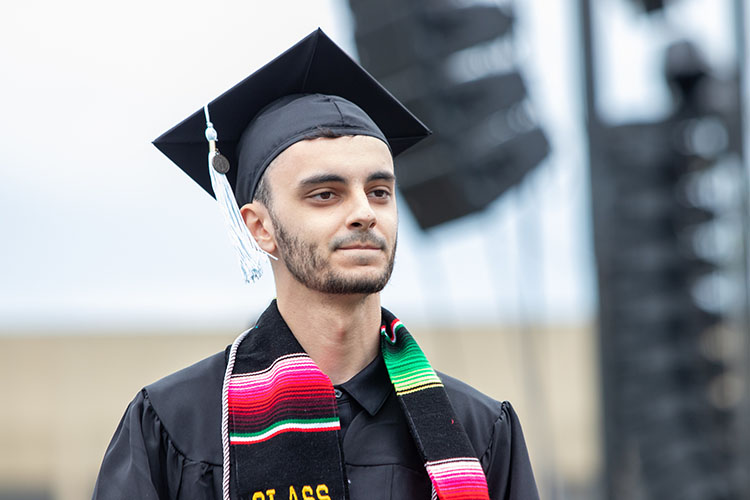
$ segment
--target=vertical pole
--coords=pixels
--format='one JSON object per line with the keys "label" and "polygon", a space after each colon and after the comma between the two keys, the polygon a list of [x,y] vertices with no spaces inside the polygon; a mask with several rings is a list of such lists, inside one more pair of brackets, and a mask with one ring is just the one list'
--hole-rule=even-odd
{"label": "vertical pole", "polygon": [[[746,87],[749,80],[748,66],[745,60],[748,40],[745,33],[746,17],[745,0],[733,0],[734,33],[737,65],[736,82],[739,93],[739,107],[738,134],[740,138],[737,145],[741,164],[742,201],[741,205],[743,224],[743,259],[741,269],[743,273],[745,298],[743,316],[735,319],[743,334],[744,345],[742,362],[740,368],[744,384],[743,398],[738,415],[740,442],[739,450],[740,470],[750,471],[750,247],[750,168],[746,153],[748,147],[746,134],[748,118],[747,100],[750,96]],[[750,477],[746,474],[741,480],[740,489],[746,496],[750,491]]]}
{"label": "vertical pole", "polygon": [[[592,218],[594,254],[597,260],[596,266],[599,271],[605,262],[599,259],[600,251],[603,246],[601,231],[597,230],[604,223],[602,211],[596,209],[599,202],[597,194],[605,174],[601,169],[602,153],[601,149],[602,127],[597,110],[596,66],[594,47],[594,18],[592,0],[578,0],[580,49],[580,72],[586,135],[591,193],[590,197]],[[613,478],[615,455],[612,450],[616,440],[612,419],[617,415],[614,411],[612,395],[613,391],[610,357],[612,350],[609,345],[611,340],[608,335],[609,315],[607,310],[609,302],[601,294],[606,288],[602,282],[606,275],[600,271],[597,275],[599,299],[598,337],[599,343],[599,371],[601,379],[601,399],[602,431],[600,452],[603,459],[601,481],[599,485],[601,497],[613,500],[617,498]]]}

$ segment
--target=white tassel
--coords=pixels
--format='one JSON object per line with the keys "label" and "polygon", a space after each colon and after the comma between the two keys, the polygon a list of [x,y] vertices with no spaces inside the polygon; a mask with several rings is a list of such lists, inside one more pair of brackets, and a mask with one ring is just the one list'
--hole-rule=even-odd
{"label": "white tassel", "polygon": [[216,148],[217,134],[209,118],[207,104],[204,108],[207,124],[206,137],[209,142],[210,150],[208,157],[208,165],[213,191],[228,228],[231,241],[238,255],[242,271],[246,282],[251,283],[257,281],[262,275],[262,266],[265,256],[277,259],[260,248],[255,240],[250,234],[239,210],[234,194],[225,174],[218,172],[213,165],[214,157],[220,153]]}

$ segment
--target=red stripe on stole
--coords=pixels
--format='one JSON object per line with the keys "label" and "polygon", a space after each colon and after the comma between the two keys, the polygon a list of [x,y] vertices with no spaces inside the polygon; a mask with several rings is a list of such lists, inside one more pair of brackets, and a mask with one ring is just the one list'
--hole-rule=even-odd
{"label": "red stripe on stole", "polygon": [[333,394],[333,387],[328,383],[297,383],[293,380],[277,380],[275,384],[270,384],[259,387],[236,387],[230,386],[230,395],[242,399],[262,399],[263,395],[271,393],[285,388],[327,391]]}
{"label": "red stripe on stole", "polygon": [[328,378],[321,372],[314,374],[305,373],[299,374],[281,372],[270,378],[266,377],[262,381],[252,380],[231,380],[229,384],[229,396],[236,403],[258,403],[273,397],[278,393],[286,391],[298,391],[307,393],[320,394],[333,397],[333,388]]}
{"label": "red stripe on stole", "polygon": [[230,407],[230,411],[240,411],[254,413],[262,413],[277,405],[296,401],[305,406],[310,406],[316,404],[331,405],[335,405],[335,401],[333,391],[325,390],[326,391],[317,390],[311,391],[304,388],[296,389],[281,389],[254,399],[247,398],[243,399],[234,399]]}
{"label": "red stripe on stole", "polygon": [[230,383],[236,386],[249,385],[256,385],[260,386],[269,384],[281,377],[292,377],[296,379],[303,379],[308,378],[328,382],[328,378],[318,369],[306,368],[302,370],[298,369],[286,364],[276,365],[270,372],[256,375],[233,375]]}
{"label": "red stripe on stole", "polygon": [[275,422],[287,418],[320,418],[331,417],[336,414],[336,404],[332,383],[306,355],[294,355],[277,360],[268,369],[250,374],[233,375],[229,382],[229,412],[232,418],[234,428],[249,432],[260,431]]}
{"label": "red stripe on stole", "polygon": [[292,401],[281,404],[276,404],[264,412],[236,410],[231,412],[232,417],[252,419],[263,418],[267,415],[274,413],[290,412],[295,413],[329,415],[333,417],[335,405],[331,404],[327,404],[324,406],[319,406],[304,404],[296,404]]}
{"label": "red stripe on stole", "polygon": [[303,418],[307,419],[314,418],[323,418],[334,417],[336,413],[335,403],[331,402],[326,402],[325,406],[312,404],[295,404],[300,402],[290,401],[285,403],[275,405],[265,412],[249,411],[232,411],[230,415],[232,419],[236,424],[251,425],[260,425],[264,422],[274,421],[282,417],[287,418]]}
{"label": "red stripe on stole", "polygon": [[267,392],[275,387],[291,385],[292,386],[318,388],[330,387],[332,392],[332,386],[329,380],[325,375],[320,375],[302,374],[298,376],[294,374],[279,374],[278,376],[261,382],[245,381],[239,382],[230,381],[229,387],[230,393],[234,393],[240,395],[245,395],[261,394]]}
{"label": "red stripe on stole", "polygon": [[292,409],[296,408],[305,411],[315,411],[319,408],[331,411],[336,407],[335,402],[328,400],[324,400],[313,398],[304,399],[300,398],[286,398],[277,401],[266,408],[259,409],[256,407],[240,407],[230,409],[230,414],[234,415],[261,416],[273,411],[287,409]]}

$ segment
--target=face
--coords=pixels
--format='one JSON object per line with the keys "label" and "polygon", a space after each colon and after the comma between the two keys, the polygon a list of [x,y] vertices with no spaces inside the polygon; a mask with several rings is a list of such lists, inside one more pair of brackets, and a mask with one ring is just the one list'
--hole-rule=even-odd
{"label": "face", "polygon": [[269,209],[278,256],[293,279],[310,289],[333,294],[370,294],[379,292],[386,284],[392,272],[397,239],[397,209],[394,196],[395,182],[391,152],[381,140],[367,136],[347,136],[301,141],[291,146],[278,157],[264,174],[272,200]]}

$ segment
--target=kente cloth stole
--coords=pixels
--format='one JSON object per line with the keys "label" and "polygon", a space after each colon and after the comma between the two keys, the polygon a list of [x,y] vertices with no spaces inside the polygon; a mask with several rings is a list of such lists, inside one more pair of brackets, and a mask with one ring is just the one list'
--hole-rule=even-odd
{"label": "kente cloth stole", "polygon": [[[329,379],[303,350],[281,317],[274,301],[259,319],[256,326],[238,338],[231,350],[224,383],[223,408],[224,472],[224,499],[244,500],[348,500],[348,486],[339,436],[340,428],[334,389]],[[442,384],[414,339],[400,321],[383,308],[381,348],[386,367],[433,486],[433,497],[442,500],[489,500],[485,475],[464,430],[458,421]]]}

